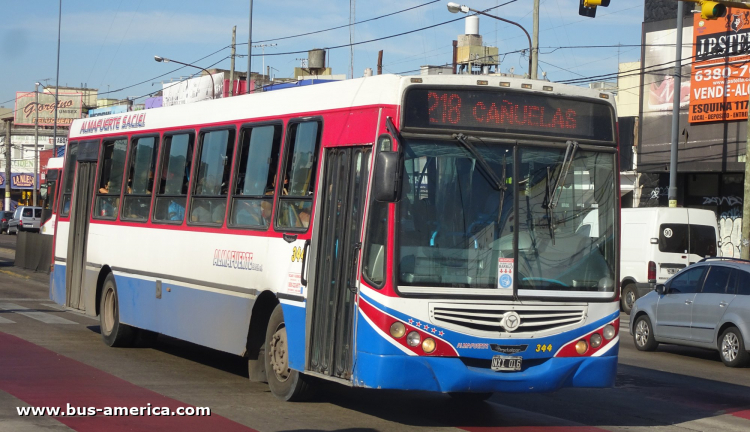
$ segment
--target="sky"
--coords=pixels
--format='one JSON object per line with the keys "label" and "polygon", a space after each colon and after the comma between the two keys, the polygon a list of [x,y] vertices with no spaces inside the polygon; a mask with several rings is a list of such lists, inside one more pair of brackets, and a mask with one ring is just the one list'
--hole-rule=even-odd
{"label": "sky", "polygon": [[[247,55],[250,0],[210,2],[195,0],[110,0],[88,1],[62,0],[59,82],[61,86],[85,86],[99,89],[100,98],[138,98],[137,103],[162,88],[162,83],[186,77],[197,70],[153,61],[154,54],[201,66],[229,69],[232,26],[237,26],[237,55]],[[283,54],[290,52],[330,47],[371,40],[439,24],[462,17],[447,11],[447,1],[415,0],[272,0],[255,0],[253,8],[253,41],[278,45],[265,48],[264,59],[259,48],[253,48],[252,71],[261,72],[263,62],[273,68],[272,75],[290,78],[307,53]],[[638,61],[640,40],[644,2],[637,0],[613,0],[608,8],[599,8],[594,19],[578,16],[578,0],[540,0],[540,78],[545,71],[549,80],[555,81],[617,72],[617,62]],[[0,106],[13,107],[16,91],[33,91],[35,81],[55,86],[58,20],[58,0],[4,1],[0,24]],[[452,62],[452,40],[465,31],[462,20],[391,38],[347,47],[330,49],[328,60],[335,74],[350,74],[353,56],[353,77],[361,77],[366,67],[376,69],[378,50],[384,50],[384,73],[416,74],[422,65],[440,65]],[[499,47],[502,72],[524,73],[528,66],[528,58],[518,53],[501,54],[528,48],[528,41],[522,31],[514,26],[483,16],[479,20],[484,44]],[[533,0],[518,0],[488,12],[519,23],[531,33]],[[355,21],[362,21],[421,5],[411,10],[353,26],[353,35],[349,27],[350,5],[354,6]],[[469,7],[482,10],[502,4],[509,0],[470,0]],[[269,42],[263,41],[336,27],[347,26],[341,29]],[[247,71],[247,57],[236,58],[235,70]],[[589,48],[593,45],[620,45],[624,47]]]}

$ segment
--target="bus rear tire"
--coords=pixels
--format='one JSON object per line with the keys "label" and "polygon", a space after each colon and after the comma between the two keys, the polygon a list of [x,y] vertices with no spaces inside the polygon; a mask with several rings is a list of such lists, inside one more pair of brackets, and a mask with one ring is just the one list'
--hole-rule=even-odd
{"label": "bus rear tire", "polygon": [[304,400],[310,395],[310,387],[303,374],[298,371],[289,368],[288,359],[288,343],[282,309],[280,304],[275,307],[270,317],[266,331],[265,348],[265,368],[268,384],[273,395],[282,400],[291,402]]}
{"label": "bus rear tire", "polygon": [[119,322],[119,304],[115,280],[113,274],[109,273],[105,279],[103,284],[100,302],[100,330],[104,343],[111,347],[120,347],[131,346],[134,340],[135,333],[133,328]]}

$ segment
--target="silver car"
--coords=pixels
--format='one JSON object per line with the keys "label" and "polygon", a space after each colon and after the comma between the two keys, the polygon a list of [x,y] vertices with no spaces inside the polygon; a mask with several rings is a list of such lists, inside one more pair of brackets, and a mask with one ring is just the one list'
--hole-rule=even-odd
{"label": "silver car", "polygon": [[721,258],[707,258],[682,270],[662,284],[657,285],[655,290],[637,300],[631,312],[630,332],[638,349],[642,351],[654,351],[660,343],[676,344],[718,350],[725,365],[732,367],[746,366],[750,360],[747,348],[750,344],[750,261]]}

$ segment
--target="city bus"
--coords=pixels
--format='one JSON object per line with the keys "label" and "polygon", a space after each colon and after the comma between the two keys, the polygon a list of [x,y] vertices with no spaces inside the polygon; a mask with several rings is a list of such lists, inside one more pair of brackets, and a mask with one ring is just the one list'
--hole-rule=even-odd
{"label": "city bus", "polygon": [[63,157],[48,158],[45,181],[40,188],[40,194],[42,210],[41,224],[40,233],[46,235],[54,235],[55,221],[55,215],[54,210],[55,198],[57,194],[58,180],[60,177],[60,173],[63,167],[64,159]]}
{"label": "city bus", "polygon": [[619,186],[615,107],[610,94],[567,85],[498,76],[453,75],[417,76],[378,76],[73,121],[71,126],[58,198],[50,299],[100,319],[101,336],[108,346],[130,346],[139,333],[165,335],[247,358],[249,380],[268,383],[272,394],[285,401],[300,400],[322,379],[353,387],[432,391],[470,400],[484,400],[494,392],[549,392],[565,387],[608,387],[614,384],[619,344]]}

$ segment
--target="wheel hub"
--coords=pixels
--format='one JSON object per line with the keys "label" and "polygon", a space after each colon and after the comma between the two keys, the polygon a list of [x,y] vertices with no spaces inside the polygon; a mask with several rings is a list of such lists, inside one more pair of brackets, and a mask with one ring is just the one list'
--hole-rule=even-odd
{"label": "wheel hub", "polygon": [[636,327],[636,341],[639,346],[643,346],[647,343],[649,336],[649,330],[647,325],[645,321],[640,321]]}
{"label": "wheel hub", "polygon": [[270,363],[273,370],[277,377],[281,381],[286,381],[289,377],[291,371],[288,364],[287,343],[287,336],[284,325],[278,327],[271,340],[269,346]]}
{"label": "wheel hub", "polygon": [[728,333],[724,338],[722,342],[722,355],[728,362],[734,361],[739,353],[739,341],[736,335],[732,333]]}

